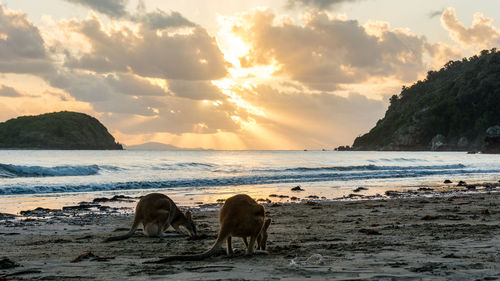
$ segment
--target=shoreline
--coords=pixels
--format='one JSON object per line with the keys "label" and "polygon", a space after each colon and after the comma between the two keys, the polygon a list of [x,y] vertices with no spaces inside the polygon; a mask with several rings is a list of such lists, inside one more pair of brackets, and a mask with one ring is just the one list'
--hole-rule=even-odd
{"label": "shoreline", "polygon": [[[223,280],[227,279],[250,280],[329,280],[334,279],[367,280],[392,279],[425,280],[472,279],[493,280],[500,270],[500,211],[500,192],[496,189],[491,191],[456,191],[443,196],[428,196],[423,190],[420,196],[338,201],[310,200],[299,202],[266,204],[266,209],[273,220],[269,230],[268,255],[247,257],[239,255],[229,258],[222,254],[203,261],[148,265],[142,263],[167,255],[199,253],[209,248],[215,240],[218,230],[217,216],[220,203],[191,209],[200,232],[207,235],[206,239],[193,241],[184,236],[163,238],[147,238],[139,231],[129,240],[109,243],[100,243],[104,238],[127,231],[132,221],[131,209],[123,213],[110,207],[99,212],[83,208],[59,210],[47,213],[43,211],[27,213],[22,217],[0,217],[0,259],[4,256],[17,267],[0,269],[0,279],[22,277],[31,280],[92,280],[131,279],[135,280],[170,279]],[[234,239],[235,248],[243,249],[240,239]],[[84,253],[81,261],[70,263]],[[138,200],[124,197],[119,200]]]}
{"label": "shoreline", "polygon": [[284,203],[314,201],[325,201],[330,202],[346,200],[369,200],[399,197],[403,198],[415,196],[445,196],[449,193],[467,191],[476,191],[483,192],[500,190],[500,180],[490,178],[488,179],[477,179],[465,182],[461,180],[455,180],[450,183],[432,181],[406,186],[397,185],[383,186],[375,184],[354,185],[350,188],[333,186],[325,187],[320,183],[310,183],[306,186],[301,187],[301,191],[293,191],[293,187],[298,186],[292,184],[249,186],[244,185],[231,187],[231,186],[208,188],[193,190],[187,188],[169,189],[142,189],[116,190],[100,192],[93,192],[43,193],[0,196],[0,213],[18,214],[23,211],[32,210],[39,207],[50,209],[62,209],[63,207],[90,204],[97,198],[111,198],[117,196],[126,196],[130,200],[115,200],[111,207],[124,208],[135,208],[135,200],[149,193],[158,192],[167,194],[171,198],[180,206],[191,208],[201,208],[205,205],[211,205],[219,203],[230,196],[239,193],[245,193],[262,203]]}

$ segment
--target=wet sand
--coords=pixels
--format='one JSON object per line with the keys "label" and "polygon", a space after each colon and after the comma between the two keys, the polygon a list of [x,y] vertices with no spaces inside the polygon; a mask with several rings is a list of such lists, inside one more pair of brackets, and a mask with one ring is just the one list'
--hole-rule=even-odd
{"label": "wet sand", "polygon": [[[167,255],[199,253],[209,248],[215,240],[218,229],[218,205],[192,209],[200,232],[207,235],[206,239],[193,241],[184,236],[161,238],[146,238],[140,230],[129,240],[106,243],[101,242],[104,238],[127,232],[133,216],[103,205],[86,208],[31,212],[19,218],[0,214],[0,280],[16,280],[21,277],[30,280],[245,280],[467,280],[497,280],[500,275],[500,193],[496,190],[478,193],[464,191],[443,196],[424,196],[426,191],[411,198],[390,198],[356,201],[340,201],[336,202],[310,201],[295,203],[269,203],[265,207],[273,221],[269,229],[268,255],[245,256],[240,253],[232,257],[225,257],[224,252],[203,261],[143,264]],[[238,238],[233,241],[234,248],[243,249],[244,245]],[[125,200],[138,200],[131,198],[121,198]]]}

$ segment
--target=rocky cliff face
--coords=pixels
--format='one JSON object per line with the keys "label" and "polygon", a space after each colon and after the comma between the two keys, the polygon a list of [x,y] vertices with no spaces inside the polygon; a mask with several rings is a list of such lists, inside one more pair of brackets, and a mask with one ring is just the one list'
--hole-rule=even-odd
{"label": "rocky cliff face", "polygon": [[25,116],[12,119],[0,124],[0,148],[7,149],[105,149],[122,150],[121,144],[117,143],[114,138],[102,124],[97,119],[82,113],[70,112],[65,111],[34,116]]}
{"label": "rocky cliff face", "polygon": [[495,49],[488,51],[482,51],[480,56],[476,56],[458,61],[451,61],[438,71],[429,71],[427,77],[424,81],[419,81],[410,87],[403,86],[401,93],[390,98],[390,105],[384,117],[366,134],[356,138],[352,147],[355,150],[388,150],[453,151],[483,150],[491,152],[498,151],[493,147],[498,147],[500,132],[495,131],[500,124],[500,67],[500,53]]}
{"label": "rocky cliff face", "polygon": [[483,150],[484,153],[496,153],[496,154],[500,153],[500,127],[499,125],[488,128],[487,135],[485,139],[485,144]]}

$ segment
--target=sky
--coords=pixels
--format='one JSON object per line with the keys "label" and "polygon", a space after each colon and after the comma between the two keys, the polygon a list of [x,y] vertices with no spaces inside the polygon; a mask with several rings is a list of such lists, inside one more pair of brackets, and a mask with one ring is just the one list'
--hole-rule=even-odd
{"label": "sky", "polygon": [[498,48],[500,44],[500,1],[431,0],[415,1],[385,0],[258,0],[249,1],[219,0],[191,0],[177,1],[155,0],[0,0],[0,122],[23,115],[33,115],[64,110],[83,112],[98,118],[119,142],[126,145],[159,142],[179,147],[230,150],[255,149],[332,149],[340,145],[350,145],[356,137],[369,131],[385,113],[390,96],[399,93],[403,85],[408,86],[425,77],[428,70],[439,70],[446,62],[477,54],[484,49]]}

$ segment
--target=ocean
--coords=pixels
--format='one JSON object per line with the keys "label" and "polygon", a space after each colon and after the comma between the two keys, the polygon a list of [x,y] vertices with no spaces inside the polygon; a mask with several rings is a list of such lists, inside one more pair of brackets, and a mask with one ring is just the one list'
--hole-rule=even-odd
{"label": "ocean", "polygon": [[[295,151],[94,151],[23,150],[0,150],[0,212],[17,212],[35,207],[58,207],[98,197],[118,195],[138,196],[153,192],[164,192],[180,205],[193,206],[203,203],[211,203],[238,193],[246,193],[257,198],[266,198],[272,194],[282,194],[304,198],[315,196],[325,199],[335,199],[351,194],[356,187],[365,187],[364,195],[382,194],[388,190],[410,190],[425,186],[440,186],[446,178],[455,182],[462,180],[469,182],[478,181],[497,181],[500,177],[500,155],[472,154],[461,152],[379,152]],[[303,192],[290,192],[291,187],[302,186]],[[290,198],[281,198],[284,202]]]}

